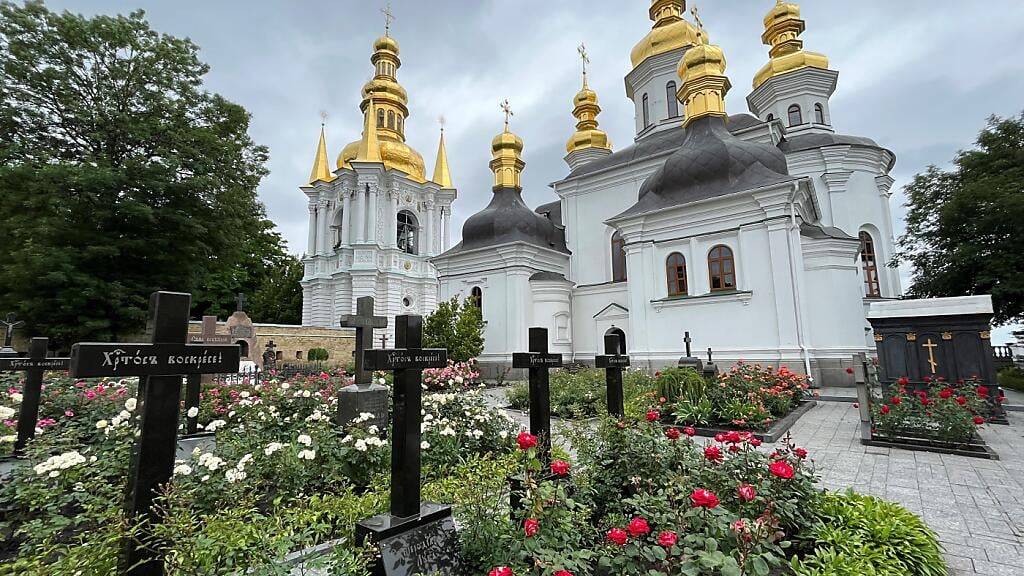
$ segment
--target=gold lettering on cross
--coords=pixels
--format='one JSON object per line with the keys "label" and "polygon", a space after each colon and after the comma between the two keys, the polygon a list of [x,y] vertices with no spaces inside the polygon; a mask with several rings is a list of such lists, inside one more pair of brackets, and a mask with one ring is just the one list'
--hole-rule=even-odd
{"label": "gold lettering on cross", "polygon": [[935,360],[934,349],[939,346],[933,342],[931,338],[928,338],[925,344],[922,345],[923,347],[928,349],[928,361],[932,374],[936,374],[936,370],[938,366],[937,362]]}

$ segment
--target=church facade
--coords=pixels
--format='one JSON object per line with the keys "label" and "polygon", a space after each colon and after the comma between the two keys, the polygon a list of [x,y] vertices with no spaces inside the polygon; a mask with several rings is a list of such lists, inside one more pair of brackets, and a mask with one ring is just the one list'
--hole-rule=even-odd
{"label": "church facade", "polygon": [[430,259],[439,272],[440,299],[476,297],[487,323],[482,364],[491,375],[507,370],[513,352],[526,350],[528,326],[548,327],[551,350],[585,363],[602,351],[604,334],[622,334],[634,365],[654,368],[674,364],[681,354],[683,332],[690,331],[697,349],[713,348],[717,362],[746,360],[800,367],[823,385],[846,383],[851,356],[874,347],[865,312],[870,301],[900,296],[898,272],[886,266],[895,249],[890,200],[894,154],[867,138],[840,134],[832,124],[829,102],[839,79],[825,56],[805,50],[799,37],[805,27],[798,5],[779,0],[764,19],[763,41],[769,48],[769,61],[754,78],[747,100],[750,113],[727,114],[724,95],[731,89],[723,49],[712,44],[702,26],[685,20],[685,0],[652,0],[649,13],[654,27],[631,52],[633,68],[626,76],[627,94],[637,109],[634,143],[616,152],[598,124],[599,98],[585,83],[573,102],[577,126],[567,145],[568,174],[552,185],[558,200],[531,210],[521,199],[522,141],[507,128],[492,141],[494,184],[491,204],[466,220],[460,244]]}
{"label": "church facade", "polygon": [[337,327],[341,316],[354,313],[357,298],[367,296],[375,297],[375,313],[390,318],[385,335],[393,342],[394,316],[401,314],[428,314],[436,308],[439,286],[436,272],[429,259],[447,249],[451,211],[458,192],[452,185],[442,131],[432,178],[426,178],[423,156],[405,143],[405,122],[409,115],[407,92],[397,80],[397,71],[401,65],[398,42],[387,34],[375,41],[371,58],[375,74],[363,87],[360,108],[363,115],[362,137],[345,146],[332,164],[329,159],[323,127],[308,185],[301,187],[308,200],[309,219],[307,248],[303,258],[303,326]]}

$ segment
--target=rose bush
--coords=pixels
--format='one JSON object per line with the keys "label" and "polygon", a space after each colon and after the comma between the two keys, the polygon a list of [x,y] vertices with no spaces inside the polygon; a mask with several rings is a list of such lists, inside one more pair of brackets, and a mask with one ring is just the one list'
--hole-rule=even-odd
{"label": "rose bush", "polygon": [[988,388],[973,380],[950,383],[941,378],[933,379],[929,378],[916,386],[905,378],[900,378],[887,398],[877,394],[873,399],[871,408],[874,433],[878,436],[891,439],[911,437],[935,440],[951,443],[968,443],[974,435],[977,427],[986,424]]}

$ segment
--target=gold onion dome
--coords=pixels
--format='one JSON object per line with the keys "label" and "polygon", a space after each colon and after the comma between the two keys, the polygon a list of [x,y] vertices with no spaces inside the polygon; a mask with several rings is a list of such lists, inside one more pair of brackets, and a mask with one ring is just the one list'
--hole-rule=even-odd
{"label": "gold onion dome", "polygon": [[[379,155],[386,168],[401,171],[417,182],[425,182],[425,163],[421,154],[405,143],[405,122],[409,115],[407,91],[397,82],[396,72],[401,65],[398,42],[386,34],[374,42],[374,52],[370,59],[375,69],[375,76],[363,86],[360,108],[364,115],[364,127],[372,125],[378,142]],[[351,161],[359,159],[360,146],[367,146],[368,131],[365,127],[362,138],[345,146],[336,161],[338,168],[351,168]]]}
{"label": "gold onion dome", "polygon": [[680,48],[699,44],[702,33],[700,29],[684,19],[683,14],[685,10],[685,0],[653,0],[649,11],[650,19],[655,22],[653,28],[640,42],[636,44],[631,53],[631,61],[634,68],[650,57]]}
{"label": "gold onion dome", "polygon": [[762,42],[771,47],[769,52],[770,60],[755,76],[753,84],[755,90],[770,79],[794,70],[808,67],[828,69],[829,63],[828,58],[822,54],[803,50],[803,42],[798,38],[805,31],[805,21],[801,19],[800,7],[795,3],[777,0],[776,4],[764,19],[765,30],[762,36]]}
{"label": "gold onion dome", "polygon": [[589,148],[596,148],[611,149],[611,143],[606,133],[598,129],[597,117],[601,110],[596,92],[588,88],[584,75],[583,88],[575,95],[573,114],[577,120],[576,131],[567,142],[566,148],[569,153],[578,150]]}
{"label": "gold onion dome", "polygon": [[509,131],[508,124],[506,120],[505,130],[493,138],[491,147],[492,153],[492,158],[489,165],[495,176],[494,188],[521,188],[521,173],[525,166],[525,162],[520,158],[524,146],[523,141],[519,136]]}
{"label": "gold onion dome", "polygon": [[684,103],[686,119],[685,126],[701,117],[716,116],[727,118],[725,103],[726,94],[731,88],[731,83],[725,73],[727,63],[723,50],[715,45],[701,44],[688,50],[680,61],[678,73],[682,81],[682,86],[678,92],[679,100]]}

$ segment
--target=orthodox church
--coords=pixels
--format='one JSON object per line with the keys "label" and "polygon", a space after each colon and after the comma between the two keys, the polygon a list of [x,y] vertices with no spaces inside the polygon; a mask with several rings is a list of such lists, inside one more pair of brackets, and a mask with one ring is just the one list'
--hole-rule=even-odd
{"label": "orthodox church", "polygon": [[[723,49],[713,44],[697,18],[685,20],[685,0],[652,0],[649,13],[653,28],[631,51],[632,68],[625,77],[626,95],[635,105],[636,135],[630,146],[615,151],[597,120],[601,108],[585,74],[571,107],[577,122],[567,144],[567,174],[551,185],[558,200],[531,209],[522,201],[523,141],[506,126],[491,142],[493,183],[489,206],[465,220],[461,242],[448,250],[447,215],[455,198],[441,141],[434,178],[425,180],[422,160],[401,141],[406,95],[393,76],[398,63],[397,44],[387,36],[377,41],[373,58],[378,74],[363,90],[364,134],[342,152],[332,174],[322,140],[307,193],[310,199],[310,248],[306,260],[304,323],[335,325],[360,294],[378,296],[377,314],[428,313],[440,298],[475,298],[486,322],[486,349],[480,359],[486,375],[501,374],[511,365],[511,353],[526,350],[529,326],[548,327],[550,349],[573,361],[590,362],[602,349],[605,334],[620,334],[635,366],[655,368],[674,364],[682,354],[684,330],[690,332],[699,351],[711,347],[720,366],[742,359],[802,368],[823,385],[845,383],[852,355],[874,347],[865,314],[870,301],[901,294],[897,271],[886,267],[894,249],[890,196],[895,155],[867,138],[839,134],[832,125],[829,102],[839,80],[826,56],[805,50],[799,37],[806,27],[797,4],[778,0],[764,19],[763,43],[768,46],[768,61],[753,79],[747,102],[750,113],[728,114],[724,99],[731,86]],[[403,212],[413,217],[413,228],[404,228]],[[389,199],[385,207],[374,199],[382,193]]]}

